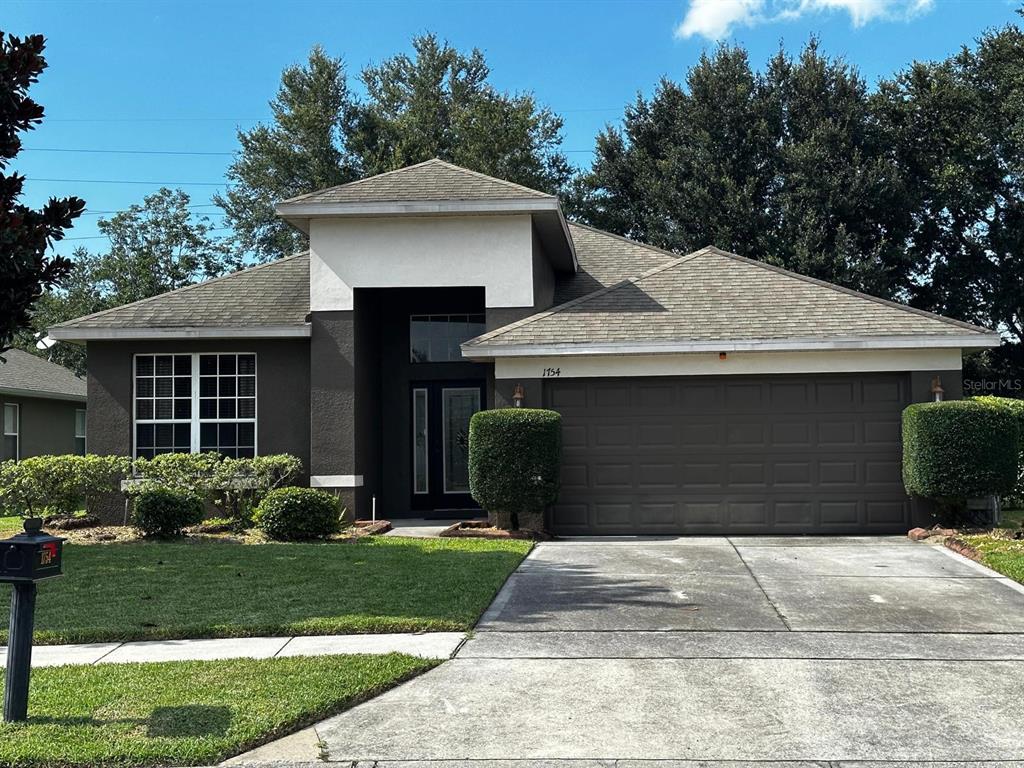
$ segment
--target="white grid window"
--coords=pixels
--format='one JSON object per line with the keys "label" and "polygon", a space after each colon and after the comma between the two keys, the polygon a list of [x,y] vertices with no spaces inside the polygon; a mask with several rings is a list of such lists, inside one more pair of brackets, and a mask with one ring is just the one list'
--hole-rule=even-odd
{"label": "white grid window", "polygon": [[256,359],[253,353],[191,353],[193,354],[137,355],[135,359],[135,456],[147,458],[164,453],[179,452],[216,451],[231,457],[252,457],[256,450]]}
{"label": "white grid window", "polygon": [[10,459],[18,460],[19,456],[19,438],[20,434],[19,423],[19,405],[8,403],[3,405],[3,435],[2,454],[1,458],[5,460]]}
{"label": "white grid window", "polygon": [[75,412],[75,431],[74,435],[75,441],[75,452],[79,455],[86,455],[86,411],[83,409],[77,409]]}

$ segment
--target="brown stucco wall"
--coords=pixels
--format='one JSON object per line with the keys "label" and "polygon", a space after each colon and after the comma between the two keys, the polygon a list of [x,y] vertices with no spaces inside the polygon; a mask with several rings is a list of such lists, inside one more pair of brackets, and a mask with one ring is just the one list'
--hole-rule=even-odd
{"label": "brown stucco wall", "polygon": [[[19,405],[19,458],[26,458],[39,455],[58,455],[75,453],[75,411],[87,408],[84,402],[17,396],[0,393],[0,403]],[[5,455],[0,457],[4,459],[11,458]],[[92,443],[87,443],[90,451]]]}
{"label": "brown stucco wall", "polygon": [[87,416],[88,448],[90,453],[130,455],[132,447],[132,363],[134,354],[208,352],[254,352],[257,356],[257,431],[258,451],[261,455],[288,453],[298,456],[308,471],[310,458],[310,383],[309,342],[304,339],[236,339],[232,340],[118,341],[88,342],[88,407]]}

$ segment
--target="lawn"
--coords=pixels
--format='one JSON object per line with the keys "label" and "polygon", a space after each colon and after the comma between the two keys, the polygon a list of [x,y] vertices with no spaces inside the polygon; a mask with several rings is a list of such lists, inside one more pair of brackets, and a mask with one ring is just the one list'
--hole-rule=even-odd
{"label": "lawn", "polygon": [[36,668],[32,676],[29,721],[23,724],[0,724],[0,766],[137,766],[213,764],[349,707],[439,663],[397,654],[374,656],[333,656],[254,660],[205,661]]}
{"label": "lawn", "polygon": [[1016,529],[1024,527],[1024,509],[1003,509],[1000,513],[1000,522],[999,527],[1004,528]]}
{"label": "lawn", "polygon": [[974,547],[979,553],[984,564],[1004,575],[1019,582],[1024,583],[1024,540],[1007,539],[984,535],[966,535],[961,537],[965,541]]}
{"label": "lawn", "polygon": [[[35,641],[41,644],[211,637],[462,630],[470,629],[530,548],[529,542],[385,537],[369,537],[354,543],[309,543],[246,545],[214,541],[132,542],[97,545],[65,545],[65,576],[39,584]],[[5,638],[7,622],[8,587],[0,586],[0,642]]]}
{"label": "lawn", "polygon": [[21,531],[23,528],[23,518],[19,516],[0,516],[0,535],[9,536]]}

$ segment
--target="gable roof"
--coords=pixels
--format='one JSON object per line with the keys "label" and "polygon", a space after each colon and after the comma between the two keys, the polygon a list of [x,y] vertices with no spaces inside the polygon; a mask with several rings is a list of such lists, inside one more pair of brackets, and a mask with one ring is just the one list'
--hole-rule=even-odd
{"label": "gable roof", "polygon": [[118,337],[158,338],[164,336],[272,337],[277,336],[309,336],[309,326],[305,319],[310,310],[308,253],[301,253],[287,258],[242,270],[231,274],[65,322],[50,329],[49,334],[55,339],[76,341],[107,338],[112,331],[120,331]]}
{"label": "gable roof", "polygon": [[707,246],[691,254],[666,261],[636,277],[594,292],[477,337],[462,346],[467,358],[502,355],[587,354],[748,349],[752,350],[932,346],[993,346],[999,343],[998,333],[864,294]]}
{"label": "gable roof", "polygon": [[69,369],[27,352],[17,349],[10,349],[0,355],[5,362],[0,362],[0,393],[30,397],[41,397],[51,399],[67,399],[85,402],[86,396],[86,382],[77,376]]}
{"label": "gable roof", "polygon": [[291,198],[279,204],[283,209],[294,203],[315,204],[369,203],[378,202],[431,201],[506,200],[547,198],[554,199],[552,195],[460,167],[435,158],[427,161],[344,184]]}

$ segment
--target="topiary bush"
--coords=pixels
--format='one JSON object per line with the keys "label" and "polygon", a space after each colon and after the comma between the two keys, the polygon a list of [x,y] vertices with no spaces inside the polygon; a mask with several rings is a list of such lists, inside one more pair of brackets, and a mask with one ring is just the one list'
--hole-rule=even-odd
{"label": "topiary bush", "polygon": [[970,400],[913,404],[903,411],[903,473],[904,485],[909,493],[933,499],[964,499],[1006,494],[1012,490],[1017,480],[1019,428],[1016,417],[1010,410]]}
{"label": "topiary bush", "polygon": [[1024,400],[1012,398],[1007,398],[992,396],[978,396],[971,400],[994,407],[1007,409],[1015,417],[1018,427],[1018,468],[1017,481],[1013,490],[1003,498],[1003,506],[1007,508],[1024,508]]}
{"label": "topiary bush", "polygon": [[179,535],[184,528],[201,522],[204,515],[203,504],[198,496],[165,488],[147,488],[134,495],[132,523],[144,536],[170,537]]}
{"label": "topiary bush", "polygon": [[541,409],[512,408],[481,411],[472,416],[469,433],[469,476],[472,496],[488,514],[491,524],[504,529],[526,528],[532,530],[544,530],[544,509],[556,501],[559,493],[561,452],[561,416],[557,412]]}
{"label": "topiary bush", "polygon": [[254,517],[255,526],[270,538],[281,541],[291,541],[325,537],[340,530],[342,514],[338,498],[329,492],[308,488],[288,487],[273,490],[266,494],[255,510]]}

